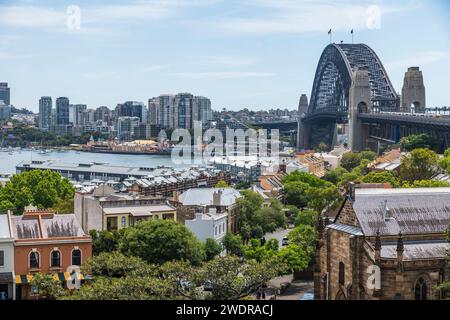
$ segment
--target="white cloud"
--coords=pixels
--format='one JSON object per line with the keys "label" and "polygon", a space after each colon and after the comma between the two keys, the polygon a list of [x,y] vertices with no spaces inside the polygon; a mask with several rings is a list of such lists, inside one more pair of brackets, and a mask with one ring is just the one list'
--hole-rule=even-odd
{"label": "white cloud", "polygon": [[[81,34],[90,33],[81,31],[85,27],[90,25],[89,31],[93,31],[100,35],[99,27],[93,27],[92,25],[98,24],[102,26],[106,23],[112,23],[116,24],[119,20],[126,20],[130,22],[155,20],[168,18],[181,13],[179,9],[190,7],[211,5],[219,0],[141,0],[139,1],[131,1],[126,4],[107,4],[79,6],[81,13],[81,30],[75,33]],[[6,25],[16,27],[20,27],[41,28],[52,31],[56,31],[66,28],[67,20],[69,15],[66,11],[68,7],[61,7],[58,9],[36,5],[32,2],[21,3],[14,5],[0,5],[0,25]]]}
{"label": "white cloud", "polygon": [[66,18],[66,13],[63,11],[59,11],[54,9],[32,6],[0,6],[0,24],[18,27],[47,28],[58,26],[65,26]]}
{"label": "white cloud", "polygon": [[405,72],[408,67],[415,66],[419,66],[431,64],[436,62],[440,62],[448,57],[448,53],[441,51],[427,51],[425,52],[421,52],[397,61],[393,61],[386,63],[386,69],[388,70],[401,69],[405,69]]}
{"label": "white cloud", "polygon": [[[250,7],[249,9],[253,8],[258,14],[253,16],[232,18],[223,18],[208,22],[209,26],[206,30],[212,28],[226,34],[237,35],[255,35],[278,34],[284,33],[291,34],[310,32],[326,32],[331,28],[335,30],[366,29],[372,19],[378,19],[382,28],[382,18],[384,14],[400,11],[405,8],[397,6],[375,5],[371,2],[351,1],[323,1],[317,2],[302,0],[254,0],[247,3]],[[379,10],[380,16],[374,17],[374,11],[368,10],[371,6]],[[202,25],[201,21],[197,25]],[[196,21],[192,23],[196,25]]]}
{"label": "white cloud", "polygon": [[255,72],[233,71],[224,71],[222,72],[196,72],[174,73],[170,74],[170,75],[188,79],[203,79],[216,80],[229,79],[248,78],[271,77],[277,75],[273,73],[263,72]]}

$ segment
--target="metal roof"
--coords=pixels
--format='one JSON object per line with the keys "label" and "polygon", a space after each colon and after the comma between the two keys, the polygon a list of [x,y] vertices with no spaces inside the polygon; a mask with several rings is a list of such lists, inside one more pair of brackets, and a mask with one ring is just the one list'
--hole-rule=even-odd
{"label": "metal roof", "polygon": [[[381,235],[396,235],[400,232],[404,234],[444,233],[449,224],[450,214],[450,188],[414,188],[409,189],[356,189],[353,207],[363,232],[367,236],[375,236],[378,229]],[[385,202],[389,212],[390,219],[385,219]]]}
{"label": "metal roof", "polygon": [[213,205],[213,194],[216,192],[221,192],[220,206],[229,206],[235,203],[237,198],[242,197],[239,191],[235,189],[231,188],[194,188],[188,190],[181,194],[179,198],[181,203],[184,205],[202,206],[203,205]]}
{"label": "metal roof", "polygon": [[327,225],[326,228],[332,229],[344,232],[350,234],[358,236],[362,236],[363,234],[362,229],[354,226],[337,223],[334,223]]}
{"label": "metal roof", "polygon": [[[433,259],[443,259],[447,258],[450,248],[450,244],[445,241],[432,241],[416,242],[410,241],[412,242],[404,242],[403,260]],[[397,257],[397,244],[392,243],[385,245],[387,244],[382,243],[381,250],[381,257],[384,258],[393,259]]]}
{"label": "metal roof", "polygon": [[103,208],[103,212],[107,215],[128,213],[132,215],[137,217],[142,216],[151,216],[155,213],[162,212],[173,211],[176,209],[171,206],[163,204],[159,204],[155,205],[135,206],[116,207],[110,208]]}
{"label": "metal roof", "polygon": [[8,219],[8,215],[4,214],[0,214],[0,239],[5,238],[12,238],[12,235],[10,235],[9,223]]}

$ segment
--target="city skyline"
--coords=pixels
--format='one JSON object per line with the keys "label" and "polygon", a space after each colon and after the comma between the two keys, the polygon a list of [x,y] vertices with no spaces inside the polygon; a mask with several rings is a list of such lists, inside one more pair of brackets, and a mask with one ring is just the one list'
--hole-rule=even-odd
{"label": "city skyline", "polygon": [[[112,109],[124,101],[140,101],[147,105],[148,99],[169,92],[189,92],[211,98],[213,110],[224,108],[235,110],[247,107],[251,109],[296,108],[300,94],[310,95],[319,54],[330,41],[327,31],[332,28],[332,42],[352,42],[350,30],[354,30],[354,43],[367,43],[378,53],[392,81],[396,92],[400,92],[404,75],[408,67],[417,66],[423,71],[428,106],[448,106],[449,102],[446,92],[446,78],[450,70],[448,29],[449,5],[444,1],[400,1],[394,4],[384,1],[347,1],[338,5],[331,1],[322,2],[257,0],[244,2],[211,0],[199,1],[122,1],[112,6],[93,1],[61,2],[55,5],[48,1],[28,1],[0,1],[0,25],[3,31],[0,37],[0,61],[3,65],[1,82],[8,82],[11,89],[11,103],[17,107],[26,107],[37,113],[40,96],[69,97],[71,102],[87,104],[89,109],[105,105]],[[80,9],[81,17],[79,29],[76,24],[70,29],[67,19],[75,14],[70,7],[73,3]]]}

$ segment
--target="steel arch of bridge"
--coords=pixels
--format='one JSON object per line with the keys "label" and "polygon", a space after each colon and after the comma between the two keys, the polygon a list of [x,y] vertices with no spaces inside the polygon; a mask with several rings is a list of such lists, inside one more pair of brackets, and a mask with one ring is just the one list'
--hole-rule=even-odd
{"label": "steel arch of bridge", "polygon": [[390,80],[380,60],[374,51],[368,46],[364,44],[330,44],[324,50],[321,56],[317,67],[312,90],[308,112],[305,119],[312,120],[323,118],[334,118],[339,122],[346,121],[348,113],[349,96],[349,92],[351,84],[352,72],[360,68],[364,68],[368,70],[371,89],[371,96],[372,106],[375,110],[390,111],[398,111],[400,100],[394,89]]}

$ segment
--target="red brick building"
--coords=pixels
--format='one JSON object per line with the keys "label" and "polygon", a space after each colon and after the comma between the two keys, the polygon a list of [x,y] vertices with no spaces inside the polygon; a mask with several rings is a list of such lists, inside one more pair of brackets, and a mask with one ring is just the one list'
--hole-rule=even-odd
{"label": "red brick building", "polygon": [[74,214],[65,214],[59,215],[49,210],[28,210],[21,216],[10,216],[14,240],[14,252],[16,283],[16,299],[33,299],[34,295],[29,283],[35,273],[42,273],[51,274],[63,282],[66,287],[69,281],[82,280],[83,274],[74,271],[92,256],[92,238],[85,234],[78,222]]}

